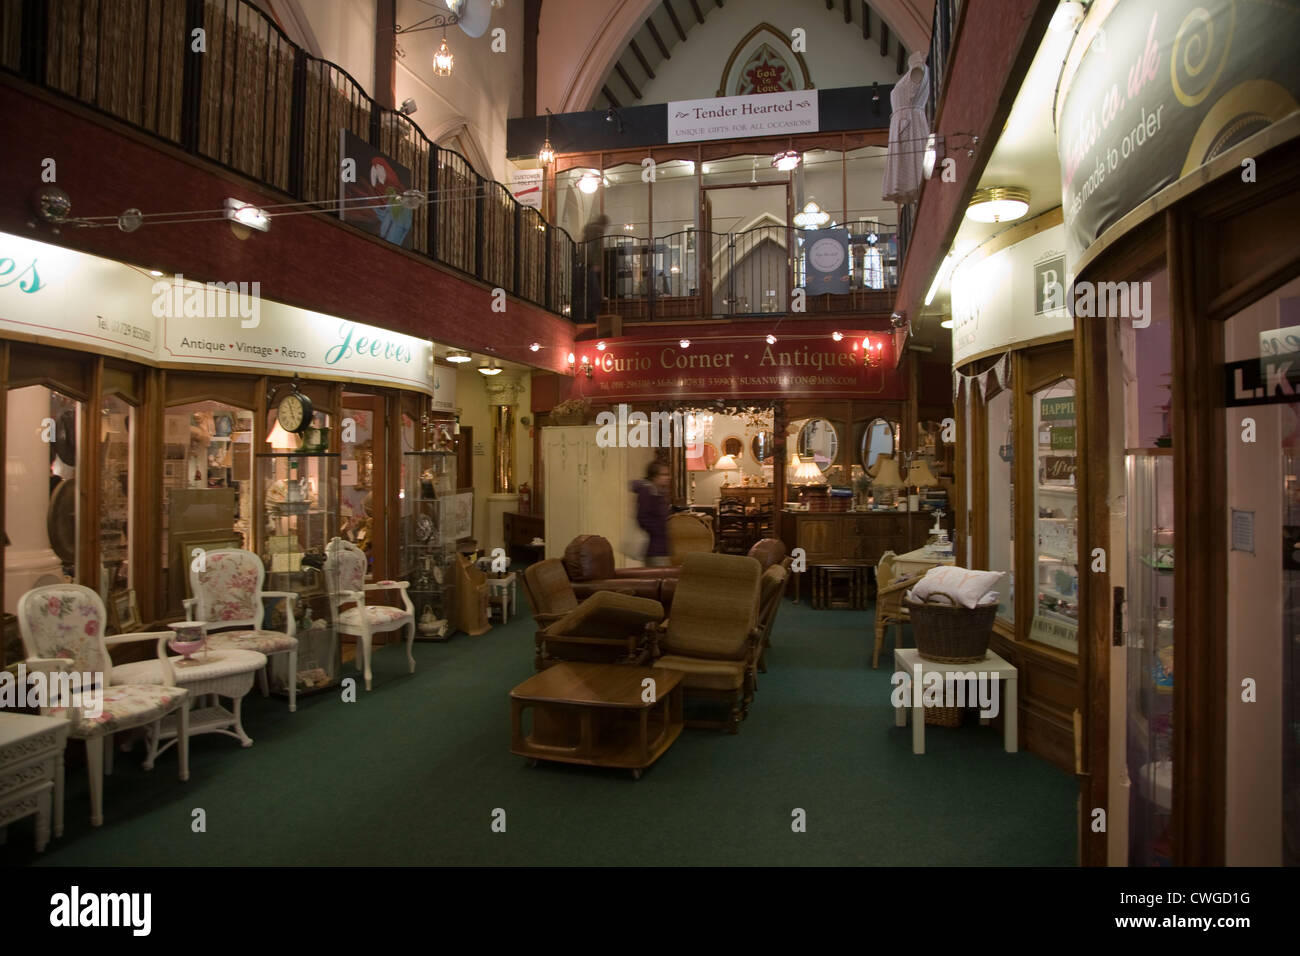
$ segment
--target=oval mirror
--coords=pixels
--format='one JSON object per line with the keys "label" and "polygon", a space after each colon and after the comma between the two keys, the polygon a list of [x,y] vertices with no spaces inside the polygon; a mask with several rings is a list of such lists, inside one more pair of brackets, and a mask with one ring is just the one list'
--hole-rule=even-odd
{"label": "oval mirror", "polygon": [[766,431],[755,434],[751,440],[751,450],[755,461],[761,464],[771,464],[774,460],[775,445],[774,440],[774,432]]}
{"label": "oval mirror", "polygon": [[897,452],[896,433],[896,426],[881,418],[876,418],[869,423],[863,434],[861,452],[861,461],[864,469],[871,470],[880,455],[893,455]]}
{"label": "oval mirror", "polygon": [[826,419],[811,419],[798,432],[797,445],[797,452],[802,460],[812,459],[824,474],[836,461],[838,453],[838,436],[834,425]]}
{"label": "oval mirror", "polygon": [[730,455],[738,461],[743,457],[744,444],[741,438],[733,435],[728,437],[723,440],[721,450],[723,455]]}

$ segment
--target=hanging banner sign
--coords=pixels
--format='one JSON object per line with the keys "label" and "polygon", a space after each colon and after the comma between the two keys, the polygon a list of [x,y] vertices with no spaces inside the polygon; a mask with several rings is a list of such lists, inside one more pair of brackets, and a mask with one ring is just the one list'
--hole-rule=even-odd
{"label": "hanging banner sign", "polygon": [[1096,4],[1081,28],[1065,64],[1056,112],[1068,256],[1072,262],[1108,227],[1157,192],[1295,110],[1300,92],[1300,58],[1295,55],[1294,40],[1300,33],[1300,4],[1289,0],[1122,0]]}
{"label": "hanging banner sign", "polygon": [[[688,348],[676,340],[606,339],[606,350],[579,355],[578,368],[569,397],[584,397],[597,402],[682,399],[816,397],[905,399],[907,385],[895,367],[894,347],[888,332],[843,331],[843,341],[833,341],[828,333],[781,336],[776,344],[768,344],[760,337],[719,336],[706,338],[694,331]],[[873,365],[864,364],[861,341],[870,338]],[[591,363],[591,378],[580,368],[583,357]]]}
{"label": "hanging banner sign", "polygon": [[807,232],[802,237],[807,267],[807,278],[806,287],[808,295],[827,293],[838,294],[849,294],[848,230],[842,229],[821,229]]}
{"label": "hanging banner sign", "polygon": [[816,91],[800,91],[677,101],[668,103],[668,141],[674,143],[816,132],[819,128],[818,99]]}
{"label": "hanging banner sign", "polygon": [[1040,406],[1040,416],[1043,421],[1049,421],[1072,420],[1076,417],[1075,412],[1075,400],[1073,396],[1043,399]]}

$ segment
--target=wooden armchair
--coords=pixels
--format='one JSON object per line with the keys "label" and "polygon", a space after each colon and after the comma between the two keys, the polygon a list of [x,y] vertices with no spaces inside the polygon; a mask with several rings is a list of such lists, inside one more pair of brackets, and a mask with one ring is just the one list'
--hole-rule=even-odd
{"label": "wooden armchair", "polygon": [[546,629],[572,611],[578,608],[579,603],[562,561],[556,557],[531,564],[523,573],[524,588],[537,628],[535,639],[535,669],[540,671],[546,666],[544,650]]}
{"label": "wooden armchair", "polygon": [[654,643],[655,629],[664,618],[664,608],[658,601],[610,591],[599,591],[561,618],[538,632],[535,667],[540,670],[563,661],[645,664],[657,650]]}
{"label": "wooden armchair", "polygon": [[689,720],[689,725],[712,727],[737,733],[753,695],[754,672],[761,633],[758,625],[761,567],[756,559],[743,555],[692,553],[685,556],[673,603],[671,617],[660,625],[658,640],[665,653],[655,665],[684,673],[682,684],[685,696],[720,700],[730,705],[727,719],[720,721]]}
{"label": "wooden armchair", "polygon": [[686,554],[696,552],[712,553],[715,545],[712,522],[709,516],[688,512],[679,512],[669,517],[666,525],[669,541],[671,565],[680,565]]}
{"label": "wooden armchair", "polygon": [[765,649],[771,646],[770,636],[777,613],[781,605],[781,600],[788,582],[791,559],[785,558],[779,563],[771,565],[763,574],[760,585],[760,598],[759,621],[760,637],[757,647],[757,670],[762,673],[766,673]]}
{"label": "wooden armchair", "polygon": [[903,598],[904,592],[916,583],[917,575],[896,575],[894,569],[895,552],[887,551],[881,557],[876,568],[877,590],[875,604],[875,635],[872,668],[877,668],[886,630],[892,626],[898,626],[895,647],[899,646],[902,633],[902,624],[908,620],[908,612]]}

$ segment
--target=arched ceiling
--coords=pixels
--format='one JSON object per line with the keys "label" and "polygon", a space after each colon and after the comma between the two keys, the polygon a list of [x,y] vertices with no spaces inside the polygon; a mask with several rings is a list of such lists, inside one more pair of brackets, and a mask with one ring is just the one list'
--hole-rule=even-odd
{"label": "arched ceiling", "polygon": [[[726,7],[725,0],[543,0],[539,24],[537,98],[538,113],[549,107],[554,112],[575,112],[616,103],[623,106],[638,102],[641,85],[675,53],[689,57],[704,56],[721,63],[722,51],[690,48],[691,32],[716,11]],[[927,50],[935,0],[788,0],[787,8],[794,13],[803,8],[837,12],[844,17],[845,28],[863,34],[864,53],[892,58],[901,74],[907,51]]]}

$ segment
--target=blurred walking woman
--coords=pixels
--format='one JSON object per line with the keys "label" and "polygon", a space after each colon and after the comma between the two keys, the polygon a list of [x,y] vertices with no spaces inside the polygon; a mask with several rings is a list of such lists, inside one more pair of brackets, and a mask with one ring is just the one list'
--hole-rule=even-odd
{"label": "blurred walking woman", "polygon": [[669,565],[669,553],[667,529],[667,521],[671,508],[669,489],[671,478],[668,466],[664,462],[655,460],[648,465],[645,480],[636,480],[631,483],[631,490],[637,494],[637,525],[648,534],[645,561],[647,567],[661,567]]}

